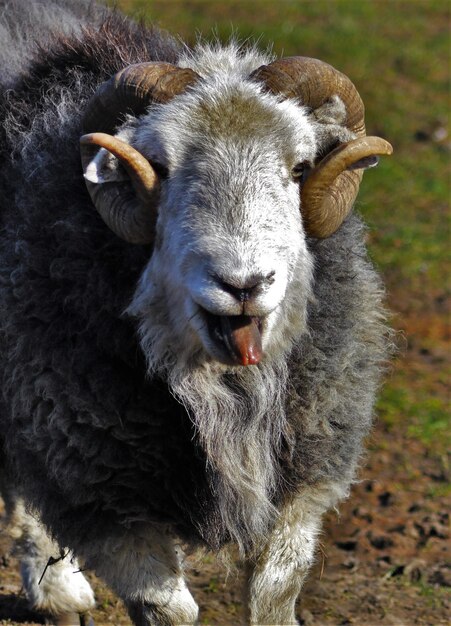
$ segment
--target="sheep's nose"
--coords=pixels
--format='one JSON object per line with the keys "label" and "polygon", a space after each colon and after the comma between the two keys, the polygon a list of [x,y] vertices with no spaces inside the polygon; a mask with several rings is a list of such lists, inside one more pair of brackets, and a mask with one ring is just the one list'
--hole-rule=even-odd
{"label": "sheep's nose", "polygon": [[254,275],[250,276],[245,279],[241,279],[234,277],[227,277],[215,275],[214,277],[217,284],[222,290],[230,294],[238,301],[242,303],[245,303],[258,295],[274,282],[275,271],[272,271],[265,275]]}
{"label": "sheep's nose", "polygon": [[284,296],[287,282],[283,269],[272,271],[271,267],[252,271],[247,271],[242,267],[237,270],[233,266],[229,269],[225,265],[220,268],[202,268],[198,271],[192,271],[188,276],[187,284],[191,298],[198,305],[213,315],[222,316],[234,316],[245,315],[259,317],[263,317],[267,315],[279,305]]}

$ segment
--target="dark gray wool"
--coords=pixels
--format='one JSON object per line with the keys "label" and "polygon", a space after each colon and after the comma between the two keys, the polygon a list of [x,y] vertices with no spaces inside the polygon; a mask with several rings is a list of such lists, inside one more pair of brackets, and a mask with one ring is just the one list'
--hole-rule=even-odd
{"label": "dark gray wool", "polygon": [[[149,60],[177,62],[178,44],[163,32],[138,26],[113,13],[76,32],[55,39],[47,35],[31,62],[12,78],[9,74],[0,94],[0,318],[1,436],[8,465],[26,499],[62,544],[77,550],[86,541],[120,533],[142,520],[170,523],[182,538],[218,550],[229,538],[219,516],[215,488],[216,475],[208,466],[187,412],[170,393],[164,380],[147,378],[145,360],[138,343],[135,320],[124,315],[141,272],[152,251],[146,246],[127,244],[111,232],[93,208],[82,175],[79,154],[81,119],[86,103],[100,83],[128,64]],[[386,341],[380,282],[365,254],[364,230],[359,219],[353,214],[331,238],[308,242],[315,261],[314,300],[308,310],[308,332],[298,338],[289,357],[290,381],[285,393],[288,421],[292,437],[283,446],[278,458],[280,481],[275,504],[279,504],[301,486],[326,481],[352,481],[361,451],[362,440],[370,428],[373,401],[385,352]]]}

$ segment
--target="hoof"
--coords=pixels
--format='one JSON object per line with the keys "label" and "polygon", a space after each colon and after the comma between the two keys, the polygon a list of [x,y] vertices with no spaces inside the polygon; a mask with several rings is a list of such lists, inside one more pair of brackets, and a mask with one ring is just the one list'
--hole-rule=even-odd
{"label": "hoof", "polygon": [[45,622],[50,626],[94,626],[94,623],[91,617],[87,615],[82,615],[75,612],[71,612],[62,614],[56,618],[51,622]]}

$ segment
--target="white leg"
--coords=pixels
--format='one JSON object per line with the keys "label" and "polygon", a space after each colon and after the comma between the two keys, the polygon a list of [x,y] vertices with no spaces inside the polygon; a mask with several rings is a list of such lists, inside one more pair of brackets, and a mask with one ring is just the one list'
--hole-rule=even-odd
{"label": "white leg", "polygon": [[108,540],[101,545],[91,545],[86,556],[89,565],[124,601],[135,626],[169,626],[192,625],[197,621],[198,608],[185,583],[182,570],[182,551],[170,534],[163,529],[146,527],[139,533],[135,530],[118,541]]}
{"label": "white leg", "polygon": [[345,485],[329,484],[304,490],[297,498],[284,508],[266,544],[254,559],[247,564],[250,571],[247,594],[249,623],[256,626],[268,625],[287,626],[297,624],[295,613],[295,603],[308,572],[314,560],[316,540],[321,527],[321,516],[326,510],[335,505],[338,500],[346,497],[348,491]]}
{"label": "white leg", "polygon": [[[51,540],[44,528],[36,517],[29,514],[25,509],[22,501],[19,499],[14,503],[14,507],[10,514],[9,533],[16,539],[17,551],[21,560],[21,571],[24,589],[32,607],[39,611],[50,613],[61,626],[68,624],[79,624],[78,613],[84,613],[93,608],[95,603],[93,592],[87,580],[79,570],[78,561],[65,550],[61,551],[57,544]],[[63,553],[64,558],[60,558]]]}

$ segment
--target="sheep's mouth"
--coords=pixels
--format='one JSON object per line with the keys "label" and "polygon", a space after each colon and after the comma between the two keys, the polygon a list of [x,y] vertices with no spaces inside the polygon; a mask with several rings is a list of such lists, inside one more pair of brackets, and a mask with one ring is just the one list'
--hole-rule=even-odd
{"label": "sheep's mouth", "polygon": [[262,335],[264,319],[257,317],[243,315],[235,316],[220,316],[214,315],[204,310],[203,313],[205,317],[208,329],[209,335],[215,346],[225,356],[224,361],[231,364],[246,366],[259,364],[263,353],[262,344]]}

